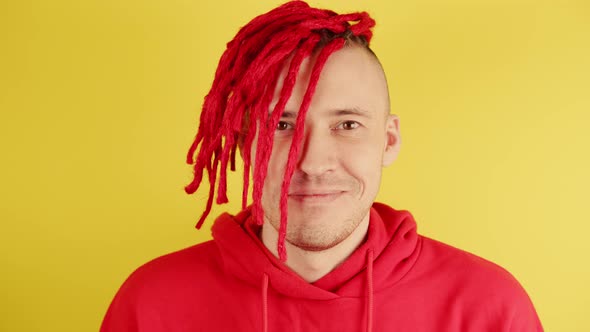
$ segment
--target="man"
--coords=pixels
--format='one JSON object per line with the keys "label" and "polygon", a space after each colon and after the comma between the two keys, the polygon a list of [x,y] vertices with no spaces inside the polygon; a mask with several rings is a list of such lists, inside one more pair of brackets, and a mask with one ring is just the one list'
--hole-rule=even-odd
{"label": "man", "polygon": [[[217,203],[227,202],[225,173],[238,148],[245,164],[244,210],[236,216],[225,214],[218,217],[212,229],[214,240],[158,258],[135,271],[120,289],[107,312],[101,331],[525,331],[542,331],[541,324],[525,291],[509,273],[490,262],[417,234],[415,222],[409,213],[374,202],[379,188],[382,168],[395,160],[400,147],[399,118],[389,113],[389,99],[386,78],[377,58],[368,46],[374,21],[365,13],[338,15],[330,11],[314,9],[299,1],[288,3],[256,18],[238,32],[221,59],[211,91],[205,99],[198,134],[189,152],[189,162],[195,164],[195,179],[186,189],[190,194],[198,189],[205,170],[211,186],[208,206],[198,225],[202,224],[211,206],[217,181]],[[246,206],[250,165],[253,170],[253,205]]]}

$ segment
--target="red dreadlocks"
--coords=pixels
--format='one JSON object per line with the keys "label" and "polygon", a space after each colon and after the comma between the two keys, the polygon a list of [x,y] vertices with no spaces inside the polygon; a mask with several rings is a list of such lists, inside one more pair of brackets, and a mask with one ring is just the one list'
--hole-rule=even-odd
{"label": "red dreadlocks", "polygon": [[[303,136],[303,126],[321,71],[330,54],[340,49],[347,41],[367,46],[372,36],[371,29],[375,23],[366,12],[339,15],[332,11],[312,8],[302,1],[291,1],[254,19],[241,29],[227,47],[220,60],[211,89],[204,101],[197,135],[187,154],[187,164],[194,164],[194,180],[184,188],[188,194],[194,193],[199,187],[206,169],[210,187],[206,208],[195,227],[200,228],[211,210],[218,173],[217,204],[228,203],[226,176],[228,162],[234,172],[236,150],[239,144],[243,154],[244,166],[242,208],[246,209],[249,184],[249,175],[251,163],[251,146],[259,123],[257,149],[253,179],[253,214],[260,225],[263,221],[263,212],[261,203],[262,191],[270,155],[267,151],[272,151],[274,132],[294,87],[298,71],[303,60],[315,52],[319,52],[298,115],[283,182],[280,203],[281,218],[278,246],[279,259],[286,261],[285,241],[287,222],[287,195],[292,175],[295,169]],[[269,116],[269,109],[278,79],[279,74],[290,58],[289,69],[283,85],[278,102]]]}

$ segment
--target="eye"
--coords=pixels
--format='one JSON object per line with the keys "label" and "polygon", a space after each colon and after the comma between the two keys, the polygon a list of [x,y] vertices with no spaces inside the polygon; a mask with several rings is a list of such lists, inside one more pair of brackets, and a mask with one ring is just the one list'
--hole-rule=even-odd
{"label": "eye", "polygon": [[279,121],[277,124],[276,129],[275,127],[276,131],[284,131],[292,128],[292,125],[290,123],[283,121]]}
{"label": "eye", "polygon": [[361,125],[359,123],[355,121],[350,120],[348,121],[344,121],[337,125],[336,129],[348,130],[352,130],[357,128]]}

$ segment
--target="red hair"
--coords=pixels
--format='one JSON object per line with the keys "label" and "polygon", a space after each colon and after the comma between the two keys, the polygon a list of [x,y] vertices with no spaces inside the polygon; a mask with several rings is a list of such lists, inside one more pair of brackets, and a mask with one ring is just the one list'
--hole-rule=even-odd
{"label": "red hair", "polygon": [[[278,245],[279,259],[286,261],[287,194],[292,175],[295,169],[303,136],[303,124],[322,69],[329,56],[349,42],[368,47],[372,34],[371,29],[376,23],[364,12],[340,15],[334,12],[310,7],[303,1],[292,1],[255,18],[239,30],[234,39],[227,44],[227,48],[220,59],[211,89],[205,98],[201,114],[198,132],[188,152],[187,163],[194,164],[194,180],[184,188],[188,194],[194,193],[201,184],[204,170],[206,170],[209,183],[209,196],[206,207],[196,226],[200,228],[211,210],[218,173],[217,204],[227,203],[227,167],[229,162],[232,171],[235,171],[235,156],[238,145],[242,151],[244,166],[242,209],[247,207],[250,168],[252,163],[251,148],[258,124],[260,123],[253,178],[253,214],[259,224],[263,224],[262,191],[273,142],[274,132],[293,89],[302,61],[311,54],[318,53],[297,119],[284,176],[280,201],[281,218]],[[289,65],[278,102],[269,115],[269,109],[280,72],[287,65]]]}

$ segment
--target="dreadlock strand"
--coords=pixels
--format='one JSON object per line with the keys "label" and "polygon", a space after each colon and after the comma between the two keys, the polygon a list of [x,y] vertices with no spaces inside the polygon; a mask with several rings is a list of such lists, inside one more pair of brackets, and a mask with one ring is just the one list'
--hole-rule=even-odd
{"label": "dreadlock strand", "polygon": [[207,164],[207,169],[210,186],[209,195],[205,210],[199,219],[195,227],[198,229],[200,229],[210,212],[212,207],[216,178],[216,172],[215,170],[219,161],[219,155],[216,155],[212,168],[210,163]]}
{"label": "dreadlock strand", "polygon": [[234,144],[231,151],[230,162],[230,169],[232,172],[236,171],[236,156],[237,144]]}
{"label": "dreadlock strand", "polygon": [[254,108],[254,120],[250,120],[254,126],[254,135],[258,134],[255,159],[254,165],[255,165],[253,177],[254,181],[253,195],[254,205],[253,211],[257,224],[262,225],[264,213],[262,207],[262,196],[264,183],[266,175],[265,158],[267,158],[269,153],[269,140],[267,139],[269,135],[268,120],[269,116],[268,112],[274,93],[274,87],[276,86],[281,67],[277,67],[275,72],[270,76],[270,80],[264,88],[265,90],[263,96],[258,104]]}
{"label": "dreadlock strand", "polygon": [[203,138],[203,134],[200,128],[192,144],[191,145],[187,154],[187,164],[193,164],[195,151],[197,150],[199,144],[202,140]]}
{"label": "dreadlock strand", "polygon": [[[248,111],[243,113],[245,118],[247,113],[248,125],[242,149],[242,155],[244,162],[244,169],[243,180],[244,184],[242,194],[242,207],[244,210],[247,206],[247,201],[249,190],[250,171],[252,162],[251,150],[253,142],[257,132],[257,121],[268,113],[264,111],[265,107],[267,110],[273,96],[264,92],[264,97],[258,98],[258,102],[251,107]],[[261,187],[258,187],[255,182],[253,193],[254,200],[253,213],[254,216],[261,216],[262,206],[259,204],[260,200],[256,198],[261,196]],[[271,81],[262,89],[268,92],[275,85],[278,78],[278,70],[280,70],[279,65],[273,70],[271,70],[266,79]],[[261,91],[260,85],[251,87]],[[261,224],[262,218],[256,218],[257,223]],[[263,147],[259,143],[258,148]]]}
{"label": "dreadlock strand", "polygon": [[244,165],[243,180],[244,184],[242,194],[242,209],[245,209],[247,206],[247,201],[249,189],[250,172],[251,164],[251,148],[253,140],[255,135],[256,129],[256,121],[250,121],[248,129],[246,136],[244,140],[244,146],[243,151]]}
{"label": "dreadlock strand", "polygon": [[204,138],[194,166],[194,178],[192,182],[186,187],[185,186],[185,191],[190,194],[194,193],[199,187],[202,181],[203,170],[210,161],[214,150],[218,148],[212,141],[215,141],[206,136]]}
{"label": "dreadlock strand", "polygon": [[221,155],[221,163],[219,171],[219,181],[217,193],[217,197],[216,204],[224,204],[228,202],[226,190],[227,186],[227,165],[230,158],[231,150],[233,150],[234,143],[233,140],[233,134],[232,136],[226,137],[226,141],[223,148]]}
{"label": "dreadlock strand", "polygon": [[285,245],[287,225],[287,197],[292,175],[294,172],[302,141],[304,132],[304,121],[317,85],[322,70],[330,55],[341,48],[346,43],[344,39],[340,38],[334,40],[324,47],[320,52],[313,67],[307,89],[304,95],[303,100],[298,113],[293,137],[290,148],[289,155],[282,184],[280,203],[281,219],[279,231],[278,246],[277,250],[281,261],[286,261],[286,249]]}
{"label": "dreadlock strand", "polygon": [[[300,67],[305,57],[309,56],[315,46],[319,40],[319,36],[312,36],[307,40],[296,50],[291,60],[288,72],[284,80],[279,99],[272,112],[270,119],[264,122],[259,131],[259,135],[256,160],[255,181],[255,192],[254,196],[255,202],[258,202],[257,207],[257,222],[262,224],[264,212],[261,207],[262,191],[267,173],[267,169],[269,160],[273,147],[274,140],[273,140],[275,129],[284,111],[285,106],[289,99],[293,90]],[[274,92],[274,88],[268,91],[267,98],[267,104],[260,108],[261,111],[268,110]],[[276,86],[276,82],[272,82],[271,87]]]}
{"label": "dreadlock strand", "polygon": [[[308,20],[313,17],[323,17],[331,15],[329,14],[335,15],[335,13],[327,10],[312,8],[306,3],[302,1],[290,1],[264,14],[258,16],[251,20],[249,24],[240,29],[235,39],[241,39],[242,36],[254,36],[263,35],[262,30],[266,28],[277,30],[273,27],[285,27],[294,25],[298,22]],[[267,42],[268,40],[263,40],[263,42]]]}
{"label": "dreadlock strand", "polygon": [[363,36],[366,40],[368,44],[371,40],[373,35],[371,30],[375,25],[375,21],[370,17],[368,13],[364,12],[359,12],[361,13],[356,13],[344,15],[340,15],[340,19],[347,22],[352,21],[359,22],[351,26],[350,25],[350,30],[354,36]]}

